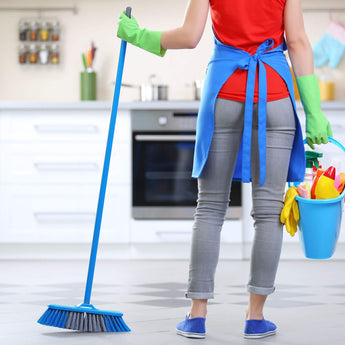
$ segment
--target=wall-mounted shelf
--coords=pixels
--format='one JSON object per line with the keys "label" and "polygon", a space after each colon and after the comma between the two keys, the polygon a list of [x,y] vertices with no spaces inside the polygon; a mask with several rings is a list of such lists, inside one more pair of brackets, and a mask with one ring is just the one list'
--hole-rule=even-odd
{"label": "wall-mounted shelf", "polygon": [[35,12],[41,13],[42,12],[62,12],[60,11],[67,12],[73,12],[73,14],[77,14],[79,12],[75,4],[74,6],[70,7],[60,7],[56,6],[52,7],[32,6],[34,7],[16,6],[12,6],[0,7],[0,11],[6,11]]}
{"label": "wall-mounted shelf", "polygon": [[345,14],[345,7],[314,7],[316,8],[309,7],[305,7],[307,8],[303,8],[303,12],[306,13],[327,13],[344,12]]}

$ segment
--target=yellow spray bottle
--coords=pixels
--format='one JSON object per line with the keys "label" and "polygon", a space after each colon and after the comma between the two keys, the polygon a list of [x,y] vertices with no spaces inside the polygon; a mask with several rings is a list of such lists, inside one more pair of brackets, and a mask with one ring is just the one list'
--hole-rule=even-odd
{"label": "yellow spray bottle", "polygon": [[336,172],[334,167],[330,166],[323,174],[319,179],[319,180],[316,185],[315,190],[315,195],[316,199],[330,199],[338,197],[340,195],[339,193],[335,188],[334,182]]}

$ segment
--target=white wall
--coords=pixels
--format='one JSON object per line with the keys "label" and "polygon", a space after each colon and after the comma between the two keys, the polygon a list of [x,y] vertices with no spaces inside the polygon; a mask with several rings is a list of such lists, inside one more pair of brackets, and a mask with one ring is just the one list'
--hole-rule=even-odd
{"label": "white wall", "polygon": [[[79,101],[79,73],[82,69],[81,53],[85,52],[92,39],[97,47],[95,64],[98,80],[98,100],[111,100],[113,91],[120,41],[116,36],[117,15],[128,5],[133,6],[133,13],[142,27],[147,27],[154,30],[171,28],[177,26],[182,22],[187,0],[50,0],[1,0],[0,7],[17,6],[77,6],[79,13],[75,15],[71,12],[48,12],[41,14],[45,17],[58,19],[61,25],[61,63],[57,66],[22,66],[17,62],[18,32],[19,19],[36,16],[35,12],[13,11],[0,11],[1,48],[0,61],[0,100],[56,101]],[[123,82],[137,84],[144,83],[153,72],[158,76],[160,82],[170,86],[169,98],[174,100],[179,99],[193,99],[192,81],[203,77],[212,48],[212,29],[209,21],[203,39],[197,48],[191,51],[169,51],[163,59],[128,45]],[[322,36],[327,27],[330,17],[328,13],[305,14],[306,27],[312,43],[316,43]],[[336,100],[345,100],[345,58],[337,69],[331,73],[336,82]],[[138,89],[122,88],[121,101],[128,101],[139,98]],[[333,14],[333,18],[345,26],[345,13]],[[334,0],[326,5],[344,6],[343,0]],[[308,0],[303,2],[308,5],[317,1]]]}

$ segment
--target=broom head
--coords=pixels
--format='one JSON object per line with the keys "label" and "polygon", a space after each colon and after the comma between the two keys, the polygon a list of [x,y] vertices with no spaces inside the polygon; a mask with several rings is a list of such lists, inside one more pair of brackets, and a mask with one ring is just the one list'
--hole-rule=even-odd
{"label": "broom head", "polygon": [[54,304],[48,305],[48,308],[37,322],[43,325],[68,329],[75,330],[82,332],[129,332],[130,330],[122,318],[123,313],[96,309],[92,304],[82,303],[73,307]]}

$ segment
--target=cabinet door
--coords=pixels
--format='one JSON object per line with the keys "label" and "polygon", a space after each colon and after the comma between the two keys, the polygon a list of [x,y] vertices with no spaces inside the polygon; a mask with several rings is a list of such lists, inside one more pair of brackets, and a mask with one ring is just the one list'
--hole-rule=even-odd
{"label": "cabinet door", "polygon": [[71,112],[73,111],[34,110],[36,111],[12,111],[4,115],[3,122],[7,129],[2,138],[3,140],[38,141],[62,141],[60,140],[78,141],[82,139],[89,141],[98,140],[104,137],[107,131],[108,120],[108,116],[101,112],[87,112],[83,113],[79,111]]}
{"label": "cabinet door", "polygon": [[169,221],[163,220],[159,221],[155,220],[136,220],[132,219],[130,226],[130,241],[133,243],[169,243],[190,242],[191,238],[192,230],[192,220],[177,220]]}
{"label": "cabinet door", "polygon": [[[3,183],[16,184],[35,184],[68,183],[97,183],[100,179],[102,173],[105,150],[105,142],[95,142],[91,144],[88,142],[70,142],[63,141],[59,142],[38,143],[34,142],[4,143],[1,148],[2,156],[2,161],[6,163],[2,178]],[[109,173],[109,183],[130,184],[130,145],[125,142],[120,141],[112,152],[111,163]]]}
{"label": "cabinet door", "polygon": [[[1,113],[0,144],[0,205],[1,227],[0,242],[27,243],[43,242],[52,243],[83,243],[90,242],[92,238],[107,139],[110,116],[110,111],[88,110],[35,110],[9,110]],[[101,231],[101,240],[113,243],[129,243],[130,204],[130,122],[129,113],[118,113],[115,133]]]}
{"label": "cabinet door", "polygon": [[[110,115],[109,111],[56,110],[33,110],[29,111],[19,110],[8,111],[1,114],[3,127],[1,140],[40,141],[76,141],[84,140],[89,142],[103,140],[107,137],[109,127]],[[130,118],[128,112],[123,112],[119,111],[116,121],[115,134],[115,140],[130,140]]]}
{"label": "cabinet door", "polygon": [[[155,220],[131,220],[131,224],[130,228],[131,234],[131,242],[136,243],[190,243],[192,234],[193,220],[163,220],[159,221]],[[224,243],[242,243],[242,220],[226,220],[223,226],[221,236],[221,241]]]}
{"label": "cabinet door", "polygon": [[[2,230],[0,237],[2,242],[37,242],[84,243],[92,241],[98,198],[98,185],[70,186],[71,185],[49,186],[42,187],[30,186],[14,186],[6,191],[7,203],[6,209],[8,213],[5,219],[7,227]],[[124,243],[129,241],[129,213],[130,195],[128,187],[116,186],[116,188],[109,188],[105,200],[101,231],[103,238],[109,242]]]}

